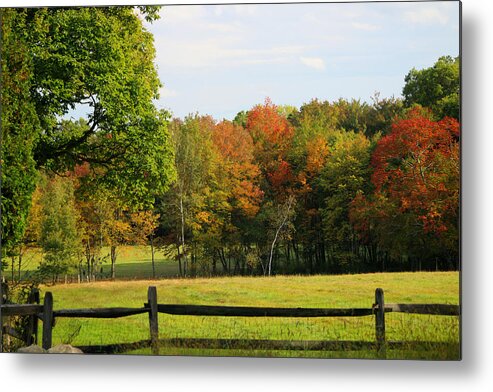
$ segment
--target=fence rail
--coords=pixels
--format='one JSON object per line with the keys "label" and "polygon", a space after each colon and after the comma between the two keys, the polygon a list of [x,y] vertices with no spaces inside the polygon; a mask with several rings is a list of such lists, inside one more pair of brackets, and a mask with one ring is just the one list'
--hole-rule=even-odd
{"label": "fence rail", "polygon": [[375,311],[370,308],[280,308],[258,307],[211,306],[197,305],[157,304],[158,312],[175,315],[217,316],[234,317],[327,317],[352,317],[372,315]]}
{"label": "fence rail", "polygon": [[433,315],[437,315],[460,316],[460,309],[458,305],[438,304],[385,304],[385,312],[398,312],[414,314]]}
{"label": "fence rail", "polygon": [[77,309],[64,309],[58,310],[53,312],[54,317],[77,318],[118,318],[130,316],[149,312],[149,309],[145,308],[124,308],[117,307],[113,308],[99,308]]}
{"label": "fence rail", "polygon": [[43,312],[43,305],[25,304],[6,304],[1,306],[2,316],[19,316],[36,315]]}
{"label": "fence rail", "polygon": [[[378,287],[375,292],[375,302],[370,308],[284,308],[262,307],[193,305],[167,304],[158,304],[156,287],[149,286],[147,302],[140,308],[123,308],[125,307],[53,310],[53,298],[50,291],[45,294],[43,305],[39,305],[39,292],[34,292],[30,298],[35,304],[0,304],[2,316],[28,316],[30,321],[28,330],[23,335],[5,326],[2,332],[23,340],[28,344],[37,343],[37,325],[38,319],[43,321],[42,347],[48,349],[52,344],[52,331],[55,318],[117,318],[146,313],[149,315],[149,323],[150,339],[132,343],[91,346],[79,346],[84,353],[119,353],[150,346],[153,354],[159,354],[159,346],[213,349],[242,349],[339,351],[344,350],[376,350],[380,358],[385,358],[387,348],[391,349],[409,347],[449,347],[450,343],[432,342],[394,342],[385,340],[385,313],[396,312],[431,315],[460,316],[460,306],[445,304],[384,304],[384,291]],[[158,313],[193,316],[250,317],[349,317],[375,316],[375,341],[306,341],[284,340],[226,339],[201,339],[187,338],[159,339]]]}

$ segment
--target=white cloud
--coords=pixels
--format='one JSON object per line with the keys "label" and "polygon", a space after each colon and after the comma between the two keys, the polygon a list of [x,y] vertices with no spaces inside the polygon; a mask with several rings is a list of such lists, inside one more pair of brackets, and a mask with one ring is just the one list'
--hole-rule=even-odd
{"label": "white cloud", "polygon": [[376,31],[381,29],[381,27],[382,26],[365,23],[352,22],[352,27],[359,30],[370,31]]}
{"label": "white cloud", "polygon": [[431,6],[422,7],[418,10],[410,10],[403,13],[404,20],[410,23],[415,24],[437,24],[445,25],[449,21],[449,17],[443,8],[439,8]]}
{"label": "white cloud", "polygon": [[[305,46],[282,46],[254,49],[241,47],[242,43],[236,38],[230,35],[222,35],[213,39],[192,41],[165,39],[156,42],[157,50],[157,63],[160,64],[160,70],[167,66],[172,67],[190,68],[209,67],[236,66],[250,64],[261,64],[284,63],[296,61],[297,57],[305,50]],[[173,53],[172,57],[168,53]]]}
{"label": "white cloud", "polygon": [[160,98],[165,98],[174,97],[178,95],[176,90],[170,89],[169,89],[166,87],[161,87],[159,91]]}
{"label": "white cloud", "polygon": [[300,61],[305,65],[311,68],[313,68],[319,70],[325,70],[325,63],[323,59],[315,57],[300,57]]}
{"label": "white cloud", "polygon": [[208,23],[206,26],[207,29],[222,33],[230,33],[241,32],[242,30],[240,24],[236,23]]}
{"label": "white cloud", "polygon": [[160,12],[161,20],[169,24],[175,24],[190,23],[201,19],[205,17],[206,11],[203,6],[184,6],[186,5],[180,6],[176,5],[174,6],[167,6],[162,8]]}

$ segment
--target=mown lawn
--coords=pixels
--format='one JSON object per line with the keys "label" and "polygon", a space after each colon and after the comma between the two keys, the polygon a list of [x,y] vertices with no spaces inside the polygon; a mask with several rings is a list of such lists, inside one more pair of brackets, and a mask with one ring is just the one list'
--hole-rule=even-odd
{"label": "mown lawn", "polygon": [[[123,279],[127,280],[138,279],[152,279],[151,247],[147,246],[121,246],[117,248],[116,279]],[[166,256],[161,251],[156,251],[155,256],[156,278],[169,277],[177,277],[179,273],[178,263]],[[23,261],[21,267],[21,276],[25,277],[32,273],[39,265],[42,260],[42,253],[40,248],[30,248],[23,257]],[[110,248],[104,247],[100,255],[106,259],[101,265],[103,278],[110,278],[111,265],[109,260]],[[4,273],[8,280],[11,276],[11,266]],[[17,280],[18,272],[18,266],[14,265],[14,275]],[[72,280],[76,280],[76,276],[72,276]]]}
{"label": "mown lawn", "polygon": [[[49,290],[54,294],[54,309],[96,307],[141,307],[146,300],[148,286],[153,285],[157,287],[158,303],[280,307],[370,307],[374,301],[374,292],[377,287],[384,288],[386,303],[432,303],[459,304],[459,274],[455,272],[427,272],[423,273],[396,273],[326,276],[239,277],[199,279],[170,279],[150,281],[123,281],[60,285],[43,288],[43,292]],[[357,340],[374,341],[374,317],[332,318],[266,318],[175,316],[159,314],[160,338],[209,338],[311,340]],[[388,352],[387,358],[432,359],[459,359],[459,317],[413,315],[386,313],[387,340],[418,340],[456,343],[455,348],[448,352],[412,351]],[[112,320],[90,319],[57,319],[53,334],[53,344],[64,342],[76,345],[89,345],[130,342],[149,338],[148,316],[145,314]],[[340,352],[207,350],[163,347],[160,352],[165,355],[230,355],[371,358],[376,355],[372,352]],[[149,350],[140,350],[136,354],[148,354]]]}

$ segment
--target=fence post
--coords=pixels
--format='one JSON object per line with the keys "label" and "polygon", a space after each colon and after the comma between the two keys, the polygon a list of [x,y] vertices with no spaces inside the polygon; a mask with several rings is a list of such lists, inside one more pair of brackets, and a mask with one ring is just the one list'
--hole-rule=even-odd
{"label": "fence post", "polygon": [[51,292],[46,292],[44,299],[43,308],[43,328],[42,345],[43,349],[47,349],[51,348],[52,342],[53,313],[53,298]]}
{"label": "fence post", "polygon": [[[25,331],[24,340],[28,346],[37,343],[38,327],[38,319],[37,315],[29,315],[28,318],[28,322],[27,327]],[[37,288],[33,288],[30,293],[28,297],[28,304],[40,304],[39,290]]]}
{"label": "fence post", "polygon": [[[2,273],[1,268],[2,259],[0,253],[0,305],[4,304],[4,299],[8,298],[7,297],[7,290],[8,288],[6,282],[3,281]],[[4,349],[4,343],[3,322],[4,318],[2,315],[2,311],[0,307],[0,353],[3,353]],[[1,234],[0,236],[0,246],[1,244]],[[0,23],[1,25],[1,17],[0,19]],[[1,30],[1,26],[0,25],[0,30]],[[1,31],[0,32],[1,35]]]}
{"label": "fence post", "polygon": [[375,292],[375,303],[377,307],[376,309],[375,318],[376,343],[377,353],[379,358],[386,358],[385,329],[385,315],[384,298],[384,294],[383,289],[377,288]]}
{"label": "fence post", "polygon": [[[38,335],[39,323],[39,319],[38,315],[34,315],[33,320],[34,340],[34,344],[38,345]],[[40,303],[40,293],[38,288],[35,288],[33,295],[34,299],[34,303],[39,305]]]}
{"label": "fence post", "polygon": [[150,329],[151,345],[152,355],[159,355],[159,344],[158,337],[159,339],[158,322],[157,294],[156,286],[149,286],[148,291],[149,322]]}

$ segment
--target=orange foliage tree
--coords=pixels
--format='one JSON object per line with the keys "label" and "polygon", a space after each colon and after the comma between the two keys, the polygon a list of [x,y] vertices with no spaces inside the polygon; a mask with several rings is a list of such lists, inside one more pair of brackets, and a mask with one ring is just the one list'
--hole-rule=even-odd
{"label": "orange foliage tree", "polygon": [[231,187],[231,197],[233,205],[241,212],[248,217],[252,217],[257,214],[263,194],[258,184],[260,172],[259,167],[253,163],[253,141],[251,136],[244,128],[229,121],[222,121],[214,127],[212,138],[214,144],[217,148],[221,157],[222,163],[223,174],[227,176]]}
{"label": "orange foliage tree", "polygon": [[265,178],[270,182],[263,185],[270,187],[273,192],[281,196],[288,190],[293,178],[292,169],[286,158],[286,155],[294,135],[294,129],[285,117],[279,114],[277,106],[272,103],[267,97],[263,105],[258,105],[248,112],[246,124],[246,128],[253,140],[255,160],[259,166]]}
{"label": "orange foliage tree", "polygon": [[[455,259],[458,251],[458,234],[460,169],[459,152],[459,124],[455,119],[445,118],[440,121],[432,121],[428,112],[420,108],[414,108],[408,113],[407,117],[393,124],[391,133],[380,140],[372,156],[371,163],[374,171],[371,179],[375,189],[374,194],[367,198],[361,195],[352,202],[352,220],[363,236],[368,236],[367,230],[373,229],[378,234],[379,242],[394,251],[417,257],[446,252],[446,258],[450,260]],[[368,210],[373,210],[373,214],[367,214]]]}
{"label": "orange foliage tree", "polygon": [[258,164],[262,174],[261,190],[268,196],[264,199],[258,223],[262,226],[267,228],[267,233],[260,234],[257,238],[256,249],[260,250],[260,259],[264,274],[271,275],[274,254],[281,239],[288,236],[292,227],[291,223],[294,217],[294,209],[296,202],[294,191],[295,178],[291,165],[288,161],[287,156],[295,131],[285,116],[281,114],[279,108],[267,98],[263,105],[258,105],[248,112],[246,128],[253,140],[254,161]]}

